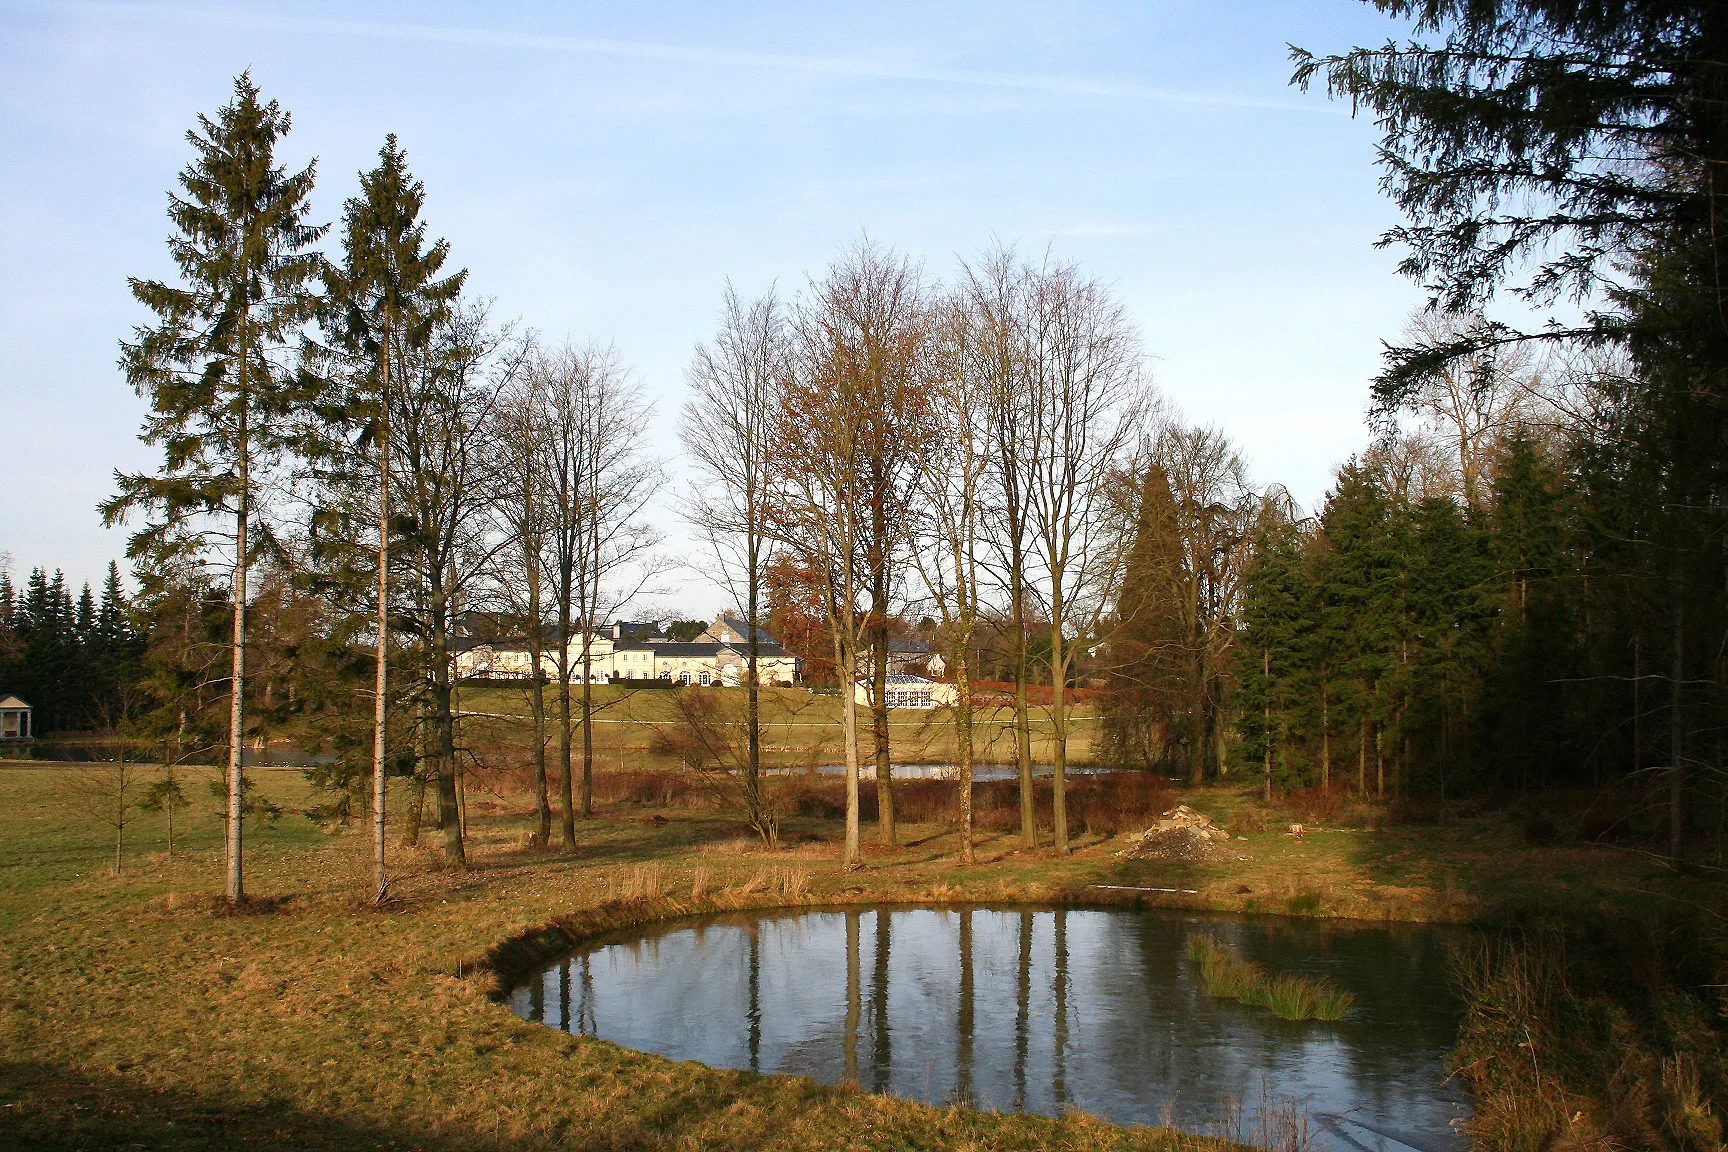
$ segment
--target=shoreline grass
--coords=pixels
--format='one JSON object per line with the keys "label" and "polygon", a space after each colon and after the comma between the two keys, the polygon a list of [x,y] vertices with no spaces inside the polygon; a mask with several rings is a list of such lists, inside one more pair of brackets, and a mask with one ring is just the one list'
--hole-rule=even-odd
{"label": "shoreline grass", "polygon": [[1202,990],[1211,997],[1237,1000],[1247,1005],[1265,1007],[1282,1018],[1293,1021],[1318,1020],[1331,1022],[1340,1020],[1356,1002],[1354,993],[1339,989],[1327,980],[1287,972],[1269,977],[1261,965],[1243,958],[1208,935],[1196,933],[1188,938],[1188,956],[1198,967]]}

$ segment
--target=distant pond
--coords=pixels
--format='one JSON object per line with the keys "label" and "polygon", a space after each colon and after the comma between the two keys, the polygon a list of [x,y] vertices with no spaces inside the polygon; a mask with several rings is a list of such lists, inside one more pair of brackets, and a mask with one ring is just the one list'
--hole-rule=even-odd
{"label": "distant pond", "polygon": [[[674,1058],[767,1073],[795,1074],[939,1104],[965,1100],[981,1108],[1055,1115],[1074,1108],[1123,1124],[1169,1124],[1197,1133],[1217,1133],[1226,1104],[1244,1116],[1248,1136],[1264,1103],[1306,1113],[1315,1149],[1445,1152],[1468,1147],[1454,1123],[1469,1114],[1467,1097],[1442,1071],[1461,1013],[1445,977],[1448,930],[1431,926],[1358,927],[1306,920],[1250,919],[1141,910],[867,909],[736,915],[684,921],[600,940],[536,974],[512,994],[511,1009],[531,1021]],[[1185,945],[1190,933],[1208,933],[1271,970],[1324,976],[1359,997],[1339,1023],[1283,1021],[1266,1010],[1203,995]]]}

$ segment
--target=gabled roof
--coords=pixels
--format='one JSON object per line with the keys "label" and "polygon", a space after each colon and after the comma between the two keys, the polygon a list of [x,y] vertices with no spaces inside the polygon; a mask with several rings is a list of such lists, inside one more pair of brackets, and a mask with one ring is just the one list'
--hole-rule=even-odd
{"label": "gabled roof", "polygon": [[[707,638],[718,642],[746,644],[751,634],[749,626],[746,621],[730,614],[722,614],[703,634]],[[777,645],[777,641],[764,629],[759,626],[755,630],[758,646]]]}
{"label": "gabled roof", "polygon": [[11,695],[0,697],[0,709],[12,710],[23,709],[30,709],[33,707],[18,697]]}

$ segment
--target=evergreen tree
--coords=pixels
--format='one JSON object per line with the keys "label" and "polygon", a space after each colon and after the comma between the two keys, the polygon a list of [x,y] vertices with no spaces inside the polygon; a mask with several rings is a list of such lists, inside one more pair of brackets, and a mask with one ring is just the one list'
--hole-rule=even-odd
{"label": "evergreen tree", "polygon": [[1182,557],[1174,497],[1164,470],[1153,464],[1139,487],[1135,528],[1107,652],[1105,684],[1099,698],[1102,734],[1098,756],[1109,763],[1146,768],[1160,767],[1170,761],[1173,743],[1183,735],[1173,730],[1187,695],[1180,690],[1193,659],[1176,605]]}
{"label": "evergreen tree", "polygon": [[1260,536],[1249,575],[1243,610],[1243,631],[1238,640],[1238,722],[1250,771],[1258,767],[1265,795],[1269,798],[1273,788],[1297,788],[1310,781],[1310,765],[1302,747],[1315,680],[1314,614],[1315,590],[1302,529],[1296,524],[1278,524]]}
{"label": "evergreen tree", "polygon": [[23,643],[18,631],[16,592],[8,572],[0,567],[0,693],[18,693],[22,691],[23,662]]}
{"label": "evergreen tree", "polygon": [[351,431],[356,448],[370,451],[376,501],[376,661],[373,753],[375,897],[384,900],[385,793],[390,621],[390,480],[392,395],[412,361],[425,355],[437,325],[448,317],[466,276],[465,270],[437,279],[449,253],[447,241],[425,246],[426,223],[419,218],[425,200],[423,184],[408,174],[405,154],[392,133],[380,150],[378,167],[361,175],[361,195],[346,202],[343,226],[344,259],[341,267],[326,268],[332,335],[351,366],[347,404],[338,425]]}
{"label": "evergreen tree", "polygon": [[261,530],[258,515],[260,484],[287,445],[289,415],[302,396],[285,361],[315,311],[314,283],[323,263],[312,247],[325,229],[306,223],[315,165],[290,175],[276,162],[276,148],[291,127],[290,118],[243,74],[234,83],[234,99],[212,120],[203,116],[186,136],[197,157],[179,176],[184,195],[170,194],[169,216],[179,233],[169,241],[183,284],[132,279],[132,294],[159,318],[122,345],[121,363],[133,388],[152,405],[141,438],[164,449],[163,466],[158,473],[115,474],[119,493],[101,506],[107,524],[121,522],[134,510],[155,517],[133,536],[127,554],[162,566],[202,557],[224,540],[231,555],[227,891],[230,902],[243,900],[241,827],[248,571]]}
{"label": "evergreen tree", "polygon": [[1323,615],[1316,627],[1334,659],[1339,726],[1354,737],[1356,791],[1369,792],[1371,775],[1378,782],[1381,765],[1381,737],[1387,710],[1383,685],[1392,669],[1403,631],[1397,514],[1380,479],[1358,461],[1345,466],[1320,518],[1316,582]]}

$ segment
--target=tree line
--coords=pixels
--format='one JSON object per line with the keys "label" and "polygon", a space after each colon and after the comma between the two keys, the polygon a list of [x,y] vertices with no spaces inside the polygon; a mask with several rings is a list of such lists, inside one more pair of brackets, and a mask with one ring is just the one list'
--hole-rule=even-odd
{"label": "tree line", "polygon": [[0,690],[19,696],[32,706],[34,723],[43,730],[87,728],[116,729],[136,716],[144,702],[139,683],[144,642],[115,564],[110,564],[99,599],[86,582],[75,597],[58,569],[51,576],[41,568],[32,569],[21,591],[14,586],[10,573],[0,568]]}
{"label": "tree line", "polygon": [[[974,678],[1009,681],[1025,843],[1038,843],[1030,748],[1035,685],[1054,738],[1053,847],[1067,850],[1064,787],[1075,686],[1100,689],[1107,761],[1291,788],[1443,794],[1663,776],[1674,854],[1717,769],[1724,577],[1719,533],[1720,301],[1712,211],[1720,129],[1677,96],[1708,20],[1643,25],[1537,7],[1500,22],[1445,5],[1405,7],[1448,44],[1297,58],[1297,82],[1317,77],[1383,115],[1389,185],[1414,222],[1390,235],[1435,298],[1376,384],[1377,443],[1345,466],[1317,515],[1305,518],[1281,489],[1258,490],[1221,432],[1189,426],[1157,399],[1133,324],[1111,292],[1074,265],[993,248],[941,283],[908,257],[863,239],[792,295],[723,296],[718,332],[692,358],[681,432],[696,477],[681,501],[750,630],[740,777],[750,822],[772,843],[776,827],[762,799],[756,625],[776,616],[820,644],[844,695],[861,682],[867,714],[846,706],[847,864],[858,863],[861,760],[875,759],[881,837],[895,839],[886,693],[889,632],[908,609],[935,620],[957,691],[964,853],[971,855],[969,812]],[[195,154],[169,204],[181,283],[132,282],[156,318],[121,349],[128,380],[152,403],[144,437],[164,450],[161,470],[119,477],[107,518],[142,517],[130,549],[153,594],[185,601],[182,687],[198,685],[197,708],[160,700],[154,723],[224,731],[229,763],[229,896],[241,898],[242,743],[276,716],[326,707],[330,737],[346,750],[325,782],[372,791],[377,896],[385,897],[384,794],[393,775],[411,787],[409,838],[430,793],[447,855],[462,860],[452,666],[464,611],[481,604],[507,612],[532,649],[531,721],[540,844],[575,845],[575,821],[592,810],[593,630],[669,571],[644,510],[668,480],[645,444],[650,407],[639,384],[608,346],[554,346],[491,317],[421,221],[424,193],[393,136],[345,209],[333,258],[308,208],[316,165],[289,174],[274,159],[290,118],[242,75],[231,104],[187,134]],[[1593,306],[1583,322],[1520,333],[1482,311],[1521,257],[1535,302],[1572,290]],[[1689,150],[1605,175],[1591,150],[1605,138],[1643,148],[1652,122]],[[1549,215],[1497,216],[1484,203],[1532,188],[1561,205]],[[1598,18],[1614,31],[1594,57],[1575,59],[1555,47]],[[1551,91],[1541,65],[1564,56],[1591,84]],[[209,667],[215,623],[227,630],[225,677]],[[1561,120],[1532,120],[1538,97],[1567,103]],[[1618,51],[1645,62],[1642,79],[1614,72]]]}
{"label": "tree line", "polygon": [[[339,757],[317,775],[346,796],[370,783],[378,898],[385,897],[385,794],[393,775],[412,789],[406,837],[418,837],[423,797],[430,797],[448,856],[462,859],[453,672],[463,613],[483,605],[516,622],[532,652],[531,719],[540,844],[575,844],[575,821],[592,810],[593,629],[649,589],[667,569],[644,511],[667,479],[645,444],[650,409],[639,384],[607,346],[556,346],[492,320],[421,219],[425,193],[393,136],[344,208],[335,257],[319,249],[331,229],[310,221],[316,164],[288,173],[274,156],[291,118],[242,75],[230,104],[187,134],[195,154],[168,206],[180,281],[132,280],[133,294],[157,317],[122,344],[122,369],[151,409],[142,436],[164,452],[159,470],[118,476],[106,521],[143,520],[128,545],[158,627],[149,662],[157,692],[145,726],[182,749],[227,744],[229,897],[243,896],[244,745],[275,725],[314,715]],[[724,297],[719,334],[695,353],[682,435],[699,477],[683,504],[750,625],[768,620],[771,572],[793,572],[836,667],[866,684],[883,838],[894,839],[886,685],[890,623],[912,603],[939,619],[961,689],[955,722],[968,732],[980,625],[1011,623],[996,671],[1012,675],[1025,837],[1035,843],[1028,686],[1045,680],[1056,738],[1054,843],[1067,848],[1063,792],[1072,686],[1097,652],[1117,597],[1138,475],[1167,425],[1144,373],[1138,335],[1111,293],[1073,266],[992,250],[943,287],[903,256],[863,241],[793,299]],[[772,842],[773,820],[761,802],[756,627],[748,648],[745,792],[751,822]],[[858,859],[859,717],[845,707],[849,778],[848,863]]]}

